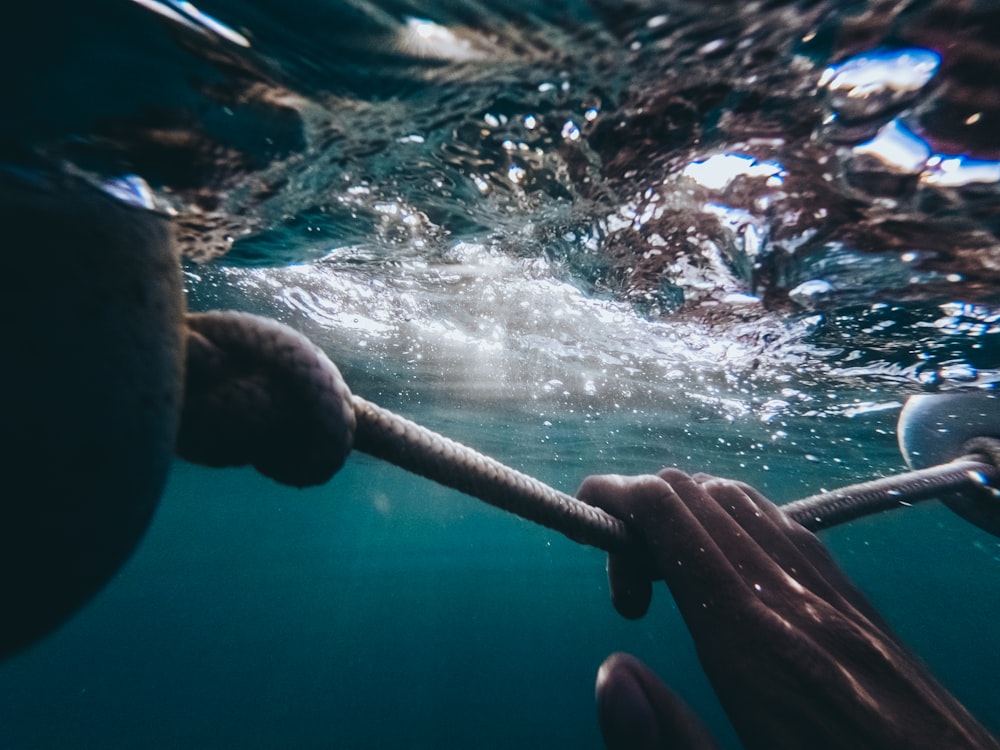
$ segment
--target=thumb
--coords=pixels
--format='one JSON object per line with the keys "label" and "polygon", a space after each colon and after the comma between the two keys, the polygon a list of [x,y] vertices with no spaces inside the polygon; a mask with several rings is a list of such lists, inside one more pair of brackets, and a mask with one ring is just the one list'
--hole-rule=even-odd
{"label": "thumb", "polygon": [[596,694],[599,722],[606,749],[613,750],[718,750],[718,745],[698,716],[641,661],[626,653],[618,652],[608,657],[599,668],[596,684]]}

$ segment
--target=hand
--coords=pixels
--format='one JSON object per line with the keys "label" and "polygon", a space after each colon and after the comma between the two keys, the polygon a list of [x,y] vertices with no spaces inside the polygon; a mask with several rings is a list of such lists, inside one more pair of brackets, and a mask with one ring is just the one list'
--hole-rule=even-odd
{"label": "hand", "polygon": [[[693,637],[701,664],[746,749],[855,748],[999,748],[997,741],[918,662],[833,561],[818,539],[748,485],[703,475],[689,476],[677,470],[666,470],[653,477],[594,476],[587,479],[577,495],[626,522],[643,545],[635,554],[610,556],[608,565],[613,604],[626,618],[643,617],[651,598],[651,580],[665,580]],[[715,748],[705,728],[644,664],[630,656],[616,653],[605,662],[598,677],[597,694],[602,731],[609,750],[670,747]]]}

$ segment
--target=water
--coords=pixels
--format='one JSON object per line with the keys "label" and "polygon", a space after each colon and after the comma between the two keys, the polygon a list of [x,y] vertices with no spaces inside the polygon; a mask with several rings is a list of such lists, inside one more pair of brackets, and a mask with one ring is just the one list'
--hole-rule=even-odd
{"label": "water", "polygon": [[[495,11],[470,3],[207,3],[198,7],[122,1],[35,18],[30,8],[17,11],[34,33],[4,52],[36,67],[3,85],[25,113],[2,124],[6,140],[72,162],[98,181],[135,173],[178,217],[190,308],[248,309],[289,323],[323,346],[357,392],[571,493],[590,472],[646,473],[670,464],[745,479],[779,502],[902,469],[893,431],[898,409],[911,392],[992,387],[998,378],[997,108],[991,98],[990,37],[997,11],[911,1],[889,14],[819,2],[732,4],[515,3]],[[154,524],[136,555],[98,598],[58,633],[0,667],[0,748],[349,747],[599,747],[592,685],[598,664],[613,650],[629,650],[649,662],[707,718],[729,747],[737,747],[665,590],[644,621],[625,623],[609,606],[601,553],[356,454],[327,487],[290,491],[244,470],[212,471],[177,462]],[[1000,732],[999,656],[989,628],[999,613],[1000,543],[938,506],[861,521],[823,534],[838,560],[939,677],[994,731]]]}
{"label": "water", "polygon": [[[596,667],[608,653],[624,648],[646,659],[724,733],[725,724],[665,590],[658,591],[651,613],[639,623],[624,622],[609,606],[601,553],[365,458],[355,457],[329,486],[305,491],[282,489],[248,471],[214,471],[179,464],[147,540],[119,577],[82,613],[45,643],[5,664],[3,720],[5,747],[233,747],[510,747],[515,746],[600,747],[591,692]],[[904,636],[973,710],[989,721],[996,704],[993,672],[1000,664],[987,623],[996,611],[995,585],[1000,544],[937,507],[857,523],[825,535],[839,559]],[[555,431],[509,426],[539,457],[512,462],[566,488],[589,470],[642,471],[651,457],[627,452],[613,460],[557,465],[543,455],[573,455],[584,442],[574,424]],[[787,474],[816,466],[800,460],[746,471],[719,461],[710,468],[747,477],[771,493],[788,484]],[[465,440],[482,439],[495,425],[478,424],[457,432]]]}

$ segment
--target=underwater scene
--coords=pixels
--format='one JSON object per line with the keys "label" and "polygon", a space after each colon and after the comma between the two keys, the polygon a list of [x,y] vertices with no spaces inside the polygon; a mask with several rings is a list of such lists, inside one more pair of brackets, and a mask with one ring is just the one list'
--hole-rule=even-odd
{"label": "underwater scene", "polygon": [[[304,334],[337,365],[351,391],[572,495],[589,474],[645,475],[672,467],[745,481],[779,505],[826,490],[904,472],[895,421],[911,395],[994,391],[1000,371],[1000,2],[946,0],[784,1],[567,0],[489,4],[466,0],[101,0],[6,9],[2,170],[66,170],[123,204],[171,217],[188,311],[239,310],[274,319]],[[670,590],[657,583],[648,615],[630,622],[611,606],[605,553],[355,450],[330,482],[298,490],[247,468],[210,468],[176,458],[154,516],[136,549],[100,592],[54,632],[0,662],[0,750],[167,748],[603,748],[593,685],[600,663],[616,650],[639,656],[703,718],[724,748],[742,747],[705,673]],[[935,501],[857,520],[819,533],[835,560],[906,644],[989,731],[1000,734],[1000,585],[1000,540]],[[7,282],[45,290],[48,259],[39,256]]]}

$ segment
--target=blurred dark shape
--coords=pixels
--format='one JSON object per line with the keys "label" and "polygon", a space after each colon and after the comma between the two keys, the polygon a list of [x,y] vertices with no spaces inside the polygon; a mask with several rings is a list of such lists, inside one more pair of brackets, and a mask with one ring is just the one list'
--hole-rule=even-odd
{"label": "blurred dark shape", "polygon": [[7,288],[0,298],[0,320],[7,361],[0,375],[2,466],[8,489],[0,505],[0,657],[41,638],[92,597],[124,562],[142,536],[157,505],[173,455],[180,406],[182,297],[179,260],[165,216],[124,204],[84,182],[56,174],[8,168],[0,172],[0,223],[4,227]]}

